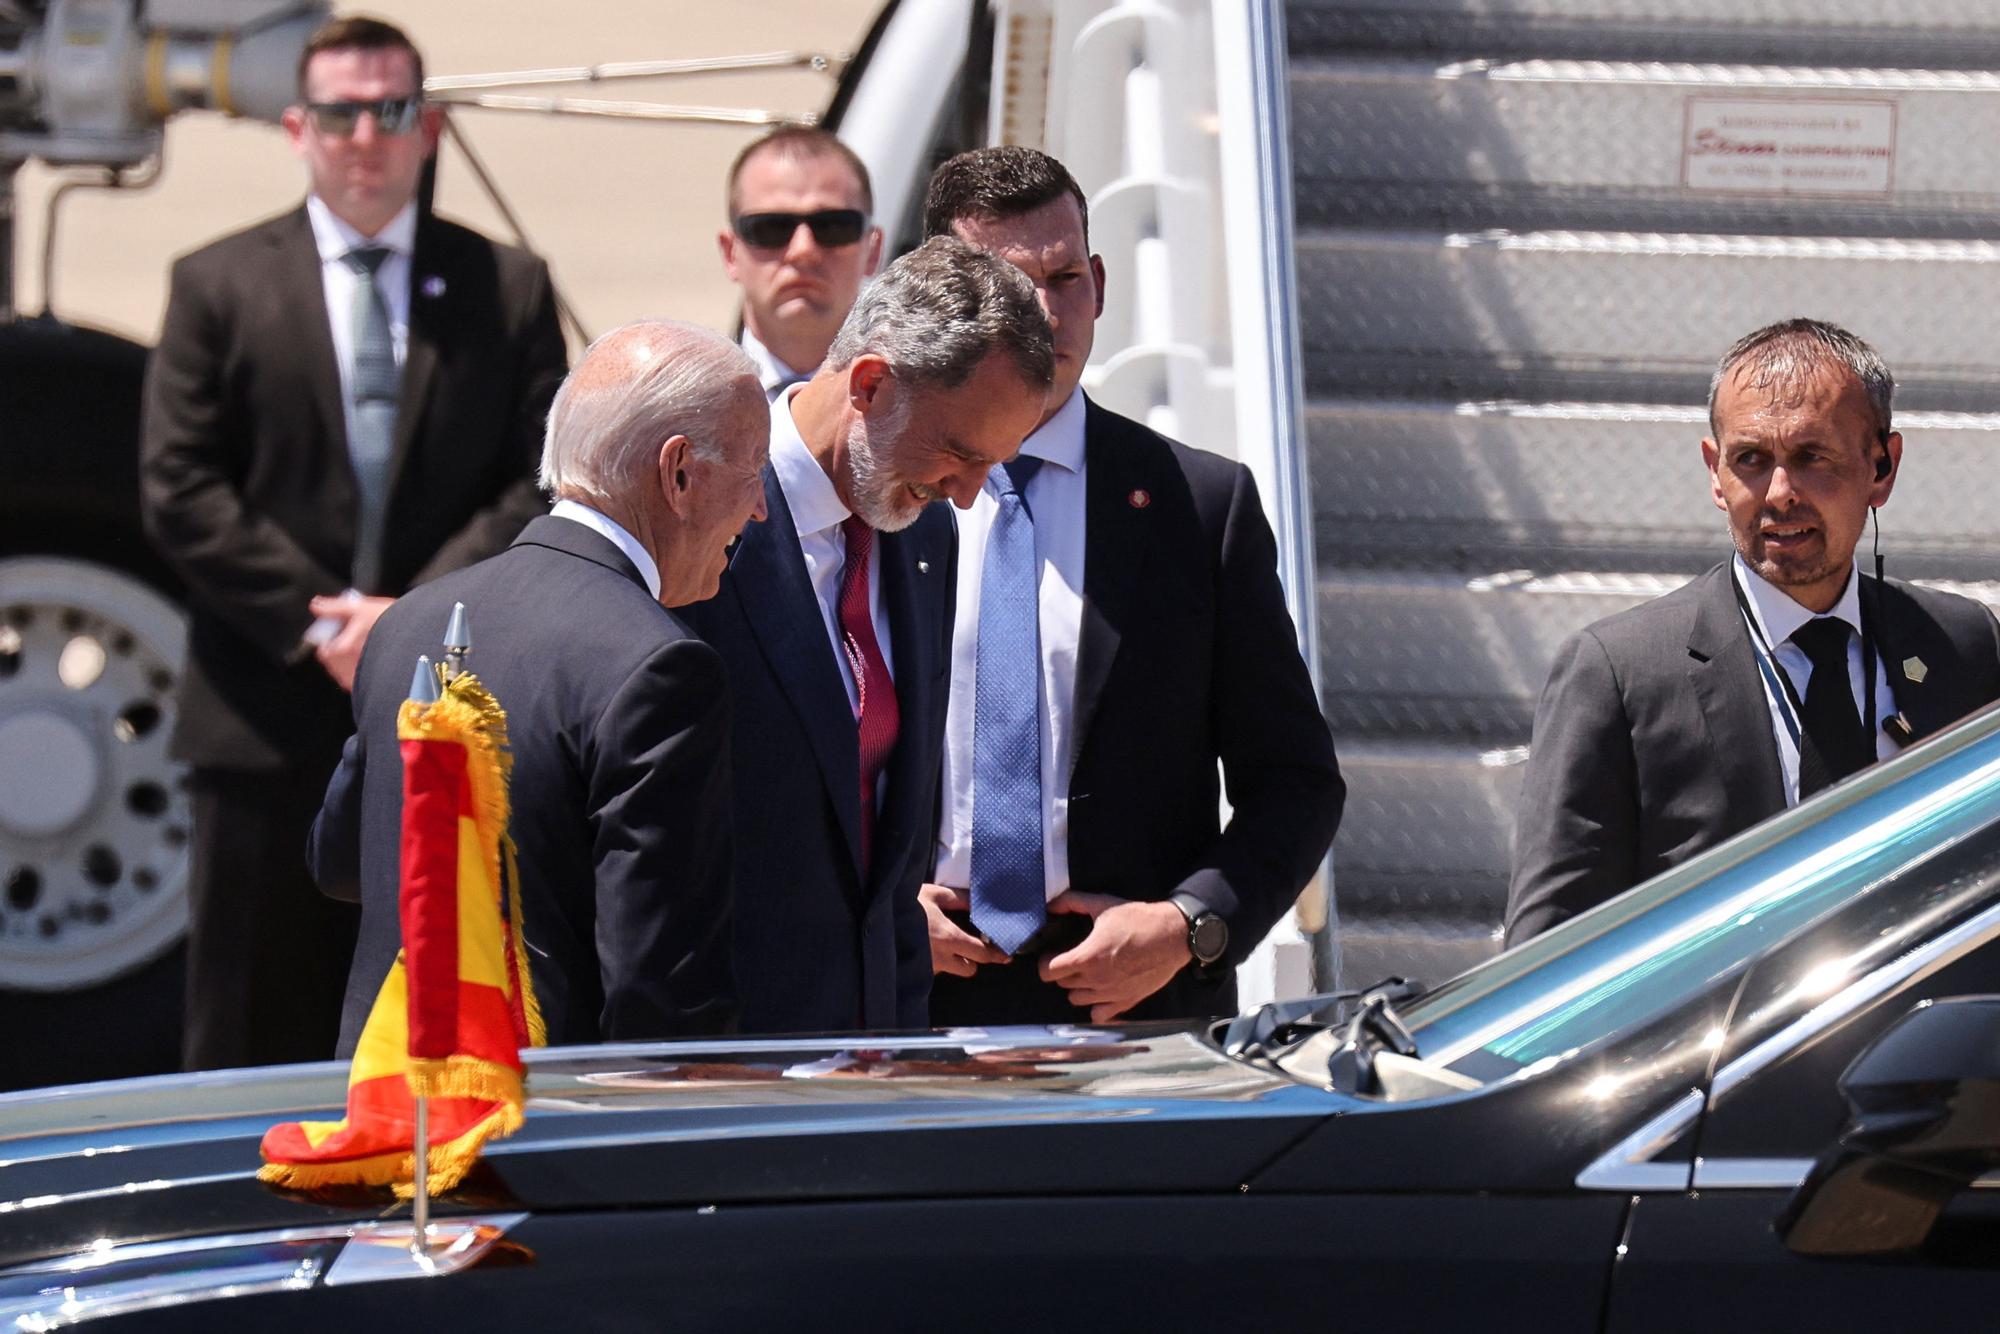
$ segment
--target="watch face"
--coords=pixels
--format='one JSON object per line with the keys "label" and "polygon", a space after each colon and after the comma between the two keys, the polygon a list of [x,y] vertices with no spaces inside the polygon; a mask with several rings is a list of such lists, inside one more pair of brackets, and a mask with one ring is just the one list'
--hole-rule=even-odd
{"label": "watch face", "polygon": [[1207,964],[1220,957],[1227,947],[1228,931],[1226,923],[1219,917],[1210,913],[1202,916],[1192,926],[1190,942],[1191,951],[1199,962]]}

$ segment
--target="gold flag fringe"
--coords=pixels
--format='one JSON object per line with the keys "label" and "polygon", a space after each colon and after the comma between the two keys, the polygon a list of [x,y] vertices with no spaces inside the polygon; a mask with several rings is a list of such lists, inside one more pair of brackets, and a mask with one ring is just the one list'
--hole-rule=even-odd
{"label": "gold flag fringe", "polygon": [[440,698],[428,705],[405,699],[398,717],[398,738],[455,741],[468,747],[467,770],[475,814],[482,829],[497,831],[497,838],[479,840],[490,885],[506,885],[509,930],[515,967],[512,981],[520,1000],[532,1047],[546,1046],[546,1028],[533,986],[522,930],[522,904],[515,845],[509,832],[510,811],[508,789],[512,766],[505,712],[474,675],[463,672],[442,685]]}
{"label": "gold flag fringe", "polygon": [[[313,1190],[331,1186],[391,1186],[399,1199],[414,1197],[415,1153],[408,1149],[359,1159],[317,1163],[267,1163],[256,1173],[260,1182],[296,1190]],[[427,1154],[427,1195],[440,1196],[457,1187],[477,1161],[487,1140],[508,1136],[522,1126],[524,1118],[517,1105],[502,1101],[494,1111],[451,1140],[432,1144]]]}

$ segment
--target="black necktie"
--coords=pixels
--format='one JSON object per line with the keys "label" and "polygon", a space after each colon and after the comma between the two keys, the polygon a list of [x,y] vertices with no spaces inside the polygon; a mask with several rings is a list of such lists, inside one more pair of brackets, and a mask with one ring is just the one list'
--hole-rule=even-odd
{"label": "black necktie", "polygon": [[1813,666],[1803,701],[1798,793],[1801,800],[1872,763],[1875,757],[1871,741],[1858,713],[1848,673],[1849,625],[1835,617],[1821,617],[1808,622],[1792,634],[1791,641],[1805,652]]}

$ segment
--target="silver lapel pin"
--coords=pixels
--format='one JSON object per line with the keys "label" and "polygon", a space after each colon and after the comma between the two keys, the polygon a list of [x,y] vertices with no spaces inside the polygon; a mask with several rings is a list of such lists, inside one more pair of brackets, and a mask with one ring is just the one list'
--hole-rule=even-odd
{"label": "silver lapel pin", "polygon": [[917,562],[917,569],[920,574],[928,574],[930,566],[928,560],[919,559]]}
{"label": "silver lapel pin", "polygon": [[1903,660],[1902,667],[1904,676],[1913,684],[1921,684],[1929,672],[1927,666],[1919,657],[1913,656]]}
{"label": "silver lapel pin", "polygon": [[447,289],[445,279],[438,275],[429,275],[422,281],[421,290],[425,297],[435,299],[443,296]]}

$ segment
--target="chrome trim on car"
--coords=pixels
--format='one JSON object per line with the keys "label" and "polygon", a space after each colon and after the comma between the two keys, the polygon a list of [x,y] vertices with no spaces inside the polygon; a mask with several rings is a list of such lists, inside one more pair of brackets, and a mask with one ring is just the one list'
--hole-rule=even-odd
{"label": "chrome trim on car", "polygon": [[1701,1090],[1692,1089],[1584,1168],[1575,1181],[1580,1189],[1632,1192],[1682,1191],[1688,1188],[1691,1176],[1690,1164],[1657,1164],[1649,1160],[1696,1120],[1706,1102]]}
{"label": "chrome trim on car", "polygon": [[1691,1185],[1696,1189],[1794,1189],[1802,1183],[1813,1164],[1810,1158],[1696,1158]]}
{"label": "chrome trim on car", "polygon": [[474,1265],[504,1236],[530,1216],[524,1212],[507,1214],[451,1217],[434,1220],[427,1229],[429,1244],[420,1255],[411,1249],[414,1225],[406,1221],[375,1223],[357,1227],[321,1282],[328,1287],[374,1282],[443,1276]]}
{"label": "chrome trim on car", "polygon": [[233,1297],[384,1280],[440,1277],[472,1266],[529,1214],[456,1215],[433,1223],[431,1247],[421,1256],[412,1254],[410,1222],[331,1224],[115,1245],[104,1239],[77,1253],[0,1270],[0,1326],[30,1330],[50,1330],[107,1318]]}
{"label": "chrome trim on car", "polygon": [[1927,941],[1861,977],[1719,1070],[1712,1083],[1712,1094],[1718,1100],[1807,1041],[1814,1038],[1903,983],[1948,964],[2000,934],[2000,904],[1995,904],[1955,927]]}
{"label": "chrome trim on car", "polygon": [[164,1259],[182,1259],[202,1253],[245,1246],[318,1241],[345,1241],[355,1231],[355,1224],[345,1223],[187,1237],[172,1240],[111,1245],[101,1243],[83,1251],[2,1270],[0,1277],[45,1273],[52,1275],[81,1273],[115,1264]]}

